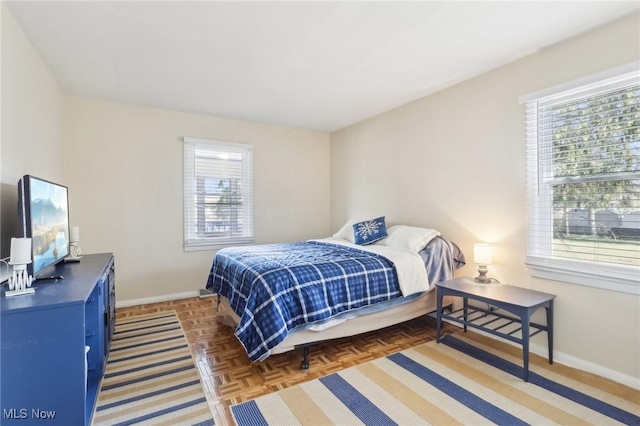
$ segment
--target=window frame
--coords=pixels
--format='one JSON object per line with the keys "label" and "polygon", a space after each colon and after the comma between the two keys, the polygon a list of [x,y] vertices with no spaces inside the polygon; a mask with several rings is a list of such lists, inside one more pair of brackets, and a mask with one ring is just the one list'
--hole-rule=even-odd
{"label": "window frame", "polygon": [[[589,86],[588,90],[598,93],[598,85],[607,85],[605,81],[626,76],[640,80],[640,61],[626,65],[565,84],[549,88],[520,98],[520,103],[525,105],[526,140],[527,208],[529,217],[527,227],[528,240],[526,262],[530,275],[534,277],[566,282],[608,290],[640,295],[640,268],[632,266],[611,264],[553,257],[551,250],[551,243],[553,239],[553,187],[559,181],[549,178],[550,170],[553,166],[552,162],[545,165],[540,159],[543,150],[549,148],[538,134],[538,102],[550,97],[571,96],[571,92],[580,92]],[[545,233],[537,230],[539,224],[552,232]],[[607,180],[618,180],[614,177]]]}
{"label": "window frame", "polygon": [[[254,224],[253,206],[254,202],[253,187],[253,147],[249,144],[189,137],[183,137],[183,144],[183,174],[184,178],[183,199],[183,245],[184,251],[216,250],[227,247],[253,244],[254,240],[253,228]],[[241,173],[242,189],[242,214],[244,231],[242,236],[206,237],[193,232],[193,227],[197,225],[196,212],[198,204],[195,198],[201,198],[204,205],[204,194],[198,194],[197,187],[198,179],[216,178],[211,176],[196,176],[195,155],[196,146],[203,146],[214,147],[227,152],[242,155]],[[193,218],[192,222],[187,218]]]}

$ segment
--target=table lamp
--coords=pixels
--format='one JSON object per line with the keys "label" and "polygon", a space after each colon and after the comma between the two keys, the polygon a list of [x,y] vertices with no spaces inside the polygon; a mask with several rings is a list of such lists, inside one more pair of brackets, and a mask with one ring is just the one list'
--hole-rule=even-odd
{"label": "table lamp", "polygon": [[474,246],[474,263],[479,264],[478,271],[479,275],[475,279],[476,282],[484,283],[488,283],[492,280],[487,277],[487,265],[492,264],[492,248],[491,244],[481,243],[475,243]]}
{"label": "table lamp", "polygon": [[73,261],[78,260],[82,257],[81,255],[81,251],[79,243],[79,227],[75,226],[70,228],[70,258],[67,259]]}
{"label": "table lamp", "polygon": [[9,264],[13,266],[13,271],[8,283],[10,291],[5,292],[6,297],[27,294],[31,294],[35,293],[35,289],[31,288],[33,277],[28,275],[27,266],[31,261],[31,246],[32,242],[30,238],[11,238],[11,244],[10,259]]}

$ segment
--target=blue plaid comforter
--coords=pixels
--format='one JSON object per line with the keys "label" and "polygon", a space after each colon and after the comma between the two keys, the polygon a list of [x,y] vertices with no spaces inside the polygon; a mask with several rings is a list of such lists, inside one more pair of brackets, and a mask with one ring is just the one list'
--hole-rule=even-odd
{"label": "blue plaid comforter", "polygon": [[207,284],[208,289],[229,299],[230,306],[240,318],[235,333],[252,361],[263,360],[269,356],[272,348],[285,339],[289,331],[300,325],[325,319],[345,311],[362,307],[402,296],[399,287],[394,264],[383,256],[349,247],[315,241],[228,248],[220,250],[215,256]]}

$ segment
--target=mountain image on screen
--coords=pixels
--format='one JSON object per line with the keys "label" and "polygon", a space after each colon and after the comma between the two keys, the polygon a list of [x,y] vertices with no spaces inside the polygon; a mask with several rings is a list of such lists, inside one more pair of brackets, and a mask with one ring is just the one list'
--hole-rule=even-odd
{"label": "mountain image on screen", "polygon": [[56,258],[67,253],[61,253],[66,251],[66,237],[67,216],[66,205],[63,207],[56,206],[51,199],[38,198],[32,201],[31,206],[31,210],[33,221],[33,235],[32,240],[34,253],[36,256],[36,262],[47,259]]}

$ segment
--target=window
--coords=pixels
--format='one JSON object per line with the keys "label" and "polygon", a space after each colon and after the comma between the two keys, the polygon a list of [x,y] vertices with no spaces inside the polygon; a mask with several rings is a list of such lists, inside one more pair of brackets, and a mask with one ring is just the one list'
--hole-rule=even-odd
{"label": "window", "polygon": [[221,248],[230,245],[249,244],[253,242],[253,205],[252,182],[252,146],[244,144],[189,138],[184,138],[184,241],[185,251]]}
{"label": "window", "polygon": [[640,294],[640,72],[634,71],[545,95],[526,99],[528,222],[527,264],[532,275],[631,293]]}

